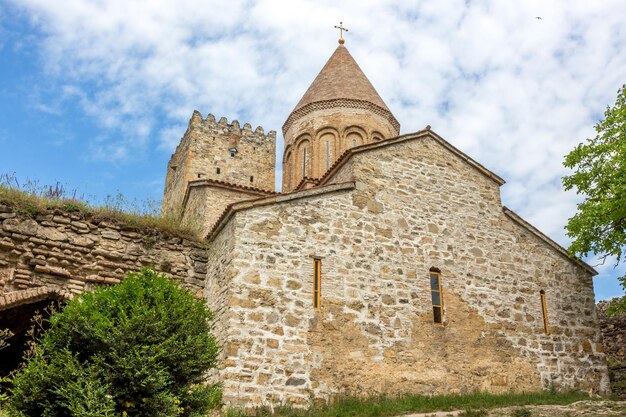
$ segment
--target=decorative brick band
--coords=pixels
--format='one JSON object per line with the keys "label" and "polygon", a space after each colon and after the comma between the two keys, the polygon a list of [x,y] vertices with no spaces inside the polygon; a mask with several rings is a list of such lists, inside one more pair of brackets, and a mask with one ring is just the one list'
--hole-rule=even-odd
{"label": "decorative brick band", "polygon": [[292,112],[283,125],[282,130],[284,135],[294,122],[300,118],[312,112],[319,110],[323,110],[335,108],[344,108],[368,110],[388,120],[395,130],[398,135],[400,131],[400,125],[391,112],[368,101],[342,98],[338,99],[327,100],[310,103]]}

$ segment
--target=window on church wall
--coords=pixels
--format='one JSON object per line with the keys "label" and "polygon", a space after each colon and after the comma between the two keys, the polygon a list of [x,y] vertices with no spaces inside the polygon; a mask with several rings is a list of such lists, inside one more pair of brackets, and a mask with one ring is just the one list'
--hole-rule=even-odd
{"label": "window on church wall", "polygon": [[303,149],[302,168],[302,177],[306,177],[307,175],[307,149],[305,146]]}
{"label": "window on church wall", "polygon": [[541,289],[540,294],[540,299],[542,311],[544,328],[544,331],[546,335],[550,335],[550,332],[548,318],[547,306],[546,302],[545,291]]}
{"label": "window on church wall", "polygon": [[353,131],[353,132],[348,133],[348,134],[346,138],[346,147],[348,148],[352,148],[360,145],[363,144],[363,138],[361,134]]}
{"label": "window on church wall", "polygon": [[321,259],[315,257],[313,260],[314,265],[313,266],[313,306],[315,309],[319,309],[321,305]]}
{"label": "window on church wall", "polygon": [[325,144],[326,148],[326,161],[325,168],[327,172],[330,167],[330,142],[328,141],[327,140]]}
{"label": "window on church wall", "polygon": [[439,325],[443,325],[444,321],[443,296],[442,288],[441,283],[441,273],[435,269],[431,269],[429,274],[430,276],[430,280],[431,296],[433,308],[433,320],[434,324]]}
{"label": "window on church wall", "polygon": [[290,152],[285,159],[285,161],[283,165],[283,174],[286,181],[286,188],[287,190],[291,190],[292,179],[291,177],[292,173],[291,160],[292,153]]}

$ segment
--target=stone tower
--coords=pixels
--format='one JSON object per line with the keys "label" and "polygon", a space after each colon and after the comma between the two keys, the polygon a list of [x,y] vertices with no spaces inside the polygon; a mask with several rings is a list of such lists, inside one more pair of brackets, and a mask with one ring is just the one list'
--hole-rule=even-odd
{"label": "stone tower", "polygon": [[305,177],[313,182],[324,174],[343,152],[350,148],[386,138],[397,136],[400,130],[400,125],[353,58],[341,40],[339,45],[289,116],[283,126],[284,142],[282,190],[286,192],[296,189]]}
{"label": "stone tower", "polygon": [[204,231],[208,229],[230,203],[272,194],[275,188],[275,164],[276,132],[272,131],[266,134],[261,126],[253,130],[248,122],[241,127],[235,119],[229,124],[224,116],[217,122],[214,116],[209,114],[205,120],[198,111],[194,111],[185,134],[168,164],[162,207],[163,214],[180,216],[195,222],[199,221]]}

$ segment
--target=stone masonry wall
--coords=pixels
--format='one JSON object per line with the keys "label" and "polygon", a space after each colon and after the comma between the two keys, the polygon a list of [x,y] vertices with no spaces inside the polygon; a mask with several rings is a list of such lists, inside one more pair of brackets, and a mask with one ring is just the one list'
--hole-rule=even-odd
{"label": "stone masonry wall", "polygon": [[183,211],[183,222],[189,224],[196,222],[200,222],[199,227],[201,236],[206,236],[207,233],[228,205],[239,201],[259,198],[265,195],[254,191],[240,190],[234,189],[208,184],[195,184],[189,188],[188,198]]}
{"label": "stone masonry wall", "polygon": [[626,314],[621,314],[610,316],[606,315],[606,309],[610,303],[606,301],[602,301],[597,304],[597,311],[600,322],[605,351],[608,359],[617,362],[624,362],[626,365]]}
{"label": "stone masonry wall", "polygon": [[609,366],[609,373],[611,380],[611,386],[613,394],[622,399],[626,399],[626,314],[621,314],[609,316],[605,313],[608,306],[609,301],[602,301],[597,304],[597,310],[600,321],[604,346]]}
{"label": "stone masonry wall", "polygon": [[[252,187],[269,191],[274,191],[276,139],[276,132],[271,131],[266,135],[262,127],[258,127],[253,131],[248,123],[240,127],[239,122],[234,120],[229,124],[224,116],[217,123],[214,116],[210,114],[204,120],[199,112],[194,111],[187,130],[168,165],[163,202],[163,213],[179,214],[188,182],[200,179],[211,179],[246,187]],[[231,152],[230,148],[236,148],[237,152]]]}
{"label": "stone masonry wall", "polygon": [[[591,274],[552,247],[501,208],[498,184],[432,139],[415,140],[355,155],[351,168],[355,189],[237,210],[229,223],[232,247],[214,245],[229,240],[224,228],[211,245],[228,272],[228,308],[223,368],[219,371],[228,402],[255,403],[273,402],[305,405],[313,398],[328,398],[339,393],[367,394],[408,392],[427,393],[486,391],[529,391],[550,388],[608,391],[608,375],[595,311]],[[445,304],[445,326],[434,326],[428,269],[440,268]],[[313,256],[322,259],[321,309],[312,307]],[[546,292],[550,334],[544,332],[539,290]],[[209,270],[209,282],[219,274]]]}
{"label": "stone masonry wall", "polygon": [[154,230],[144,230],[140,232],[122,224],[108,221],[96,221],[74,213],[69,213],[58,210],[51,210],[32,218],[20,215],[8,205],[0,202],[0,295],[45,286],[52,290],[73,293],[93,290],[97,284],[115,284],[125,277],[128,271],[134,271],[146,266],[152,266],[178,280],[198,293],[202,293],[206,272],[206,253],[202,244]]}

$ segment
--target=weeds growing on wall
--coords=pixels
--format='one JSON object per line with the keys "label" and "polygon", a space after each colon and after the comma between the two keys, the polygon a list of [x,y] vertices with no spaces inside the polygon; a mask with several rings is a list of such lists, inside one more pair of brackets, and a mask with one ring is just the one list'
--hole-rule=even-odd
{"label": "weeds growing on wall", "polygon": [[19,181],[14,174],[0,174],[0,203],[9,205],[22,215],[33,217],[52,209],[57,209],[75,214],[96,221],[115,221],[139,229],[157,229],[164,232],[191,239],[197,239],[201,230],[197,223],[183,222],[180,216],[162,216],[160,212],[160,202],[148,199],[143,201],[129,200],[119,193],[114,196],[110,195],[101,200],[79,193],[75,190],[68,190],[61,183],[57,182],[53,185],[43,185],[35,181]]}

